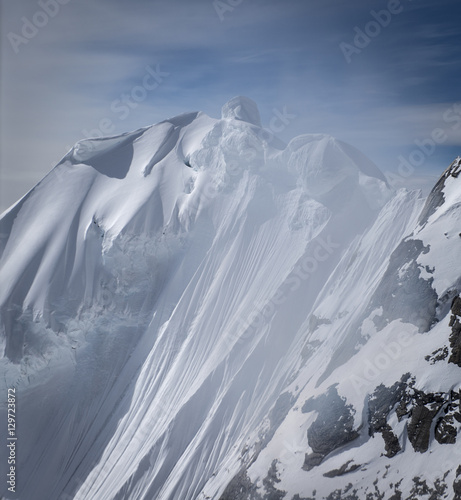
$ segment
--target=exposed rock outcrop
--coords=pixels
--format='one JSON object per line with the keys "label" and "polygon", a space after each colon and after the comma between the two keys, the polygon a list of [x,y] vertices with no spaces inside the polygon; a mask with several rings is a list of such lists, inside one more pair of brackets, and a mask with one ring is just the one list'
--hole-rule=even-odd
{"label": "exposed rock outcrop", "polygon": [[418,223],[422,225],[426,224],[430,216],[443,204],[445,200],[443,191],[447,178],[451,176],[452,177],[457,178],[460,172],[461,166],[461,161],[458,157],[445,171],[440,178],[430,193],[427,199],[419,218]]}
{"label": "exposed rock outcrop", "polygon": [[449,337],[451,350],[451,354],[448,362],[456,364],[461,367],[461,297],[457,295],[453,300],[451,308],[452,316],[451,314],[449,325],[453,331]]}
{"label": "exposed rock outcrop", "polygon": [[461,466],[459,466],[456,472],[456,478],[453,484],[453,489],[454,495],[453,500],[461,500]]}
{"label": "exposed rock outcrop", "polygon": [[354,471],[361,467],[361,465],[359,464],[354,464],[352,460],[350,460],[344,464],[338,469],[334,469],[322,475],[325,477],[331,478],[341,476]]}
{"label": "exposed rock outcrop", "polygon": [[351,405],[347,405],[345,399],[340,397],[335,387],[330,387],[327,393],[317,398],[312,398],[306,401],[302,409],[303,414],[312,411],[317,411],[318,415],[316,419],[307,431],[308,443],[314,452],[306,455],[303,468],[308,471],[321,463],[325,456],[332,451],[357,438],[359,435],[358,431],[354,429],[354,417],[355,411]]}
{"label": "exposed rock outcrop", "polygon": [[410,421],[407,428],[408,432],[408,437],[415,451],[422,453],[427,451],[429,446],[430,432],[433,420],[443,403],[443,398],[441,401],[437,398],[432,400],[428,398],[427,403],[419,403],[413,408]]}
{"label": "exposed rock outcrop", "polygon": [[276,484],[280,482],[277,470],[277,460],[273,460],[266,476],[262,481],[263,491],[260,495],[257,490],[257,487],[249,478],[245,470],[243,470],[233,478],[222,495],[219,500],[283,500],[287,492],[277,489]]}
{"label": "exposed rock outcrop", "polygon": [[408,416],[410,420],[407,427],[408,438],[415,451],[423,453],[428,450],[431,431],[433,421],[447,400],[446,396],[442,393],[425,393],[414,388],[414,379],[408,385],[408,389],[396,412],[400,421],[403,417]]}
{"label": "exposed rock outcrop", "polygon": [[458,427],[457,423],[461,423],[460,402],[460,393],[451,390],[450,401],[444,411],[445,415],[439,418],[435,428],[435,439],[441,444],[454,444],[456,443]]}
{"label": "exposed rock outcrop", "polygon": [[[393,320],[399,319],[417,325],[420,332],[427,332],[436,321],[438,298],[437,294],[432,287],[433,278],[424,279],[421,274],[421,266],[417,261],[418,257],[429,252],[429,246],[425,246],[421,240],[411,238],[402,241],[393,252],[390,258],[388,267],[370,302],[368,309],[369,313],[378,308],[382,308],[382,314],[374,316],[373,320],[376,326],[380,330]],[[426,266],[425,270],[427,274],[432,274],[433,270]]]}
{"label": "exposed rock outcrop", "polygon": [[267,476],[263,480],[263,485],[265,489],[266,494],[262,500],[282,500],[286,496],[286,492],[277,489],[275,485],[281,481],[278,476],[277,469],[277,460],[273,460],[269,469]]}
{"label": "exposed rock outcrop", "polygon": [[437,362],[445,360],[448,356],[449,352],[448,353],[448,348],[449,347],[445,346],[435,350],[429,355],[425,356],[425,360],[429,362],[432,365],[436,363]]}
{"label": "exposed rock outcrop", "polygon": [[410,374],[403,375],[400,381],[395,383],[392,387],[388,388],[383,385],[378,386],[368,400],[368,415],[369,435],[373,437],[376,432],[381,433],[385,443],[386,456],[391,457],[395,456],[401,449],[401,447],[397,437],[392,430],[391,426],[387,422],[388,417],[392,409],[400,402],[405,400],[407,388],[407,382],[410,378]]}
{"label": "exposed rock outcrop", "polygon": [[235,476],[230,482],[221,496],[219,500],[262,500],[262,498],[257,492],[256,486],[252,483],[247,474],[245,469],[243,470]]}
{"label": "exposed rock outcrop", "polygon": [[378,432],[382,434],[385,444],[386,456],[393,457],[401,450],[401,445],[388,421],[389,414],[394,410],[399,422],[408,417],[407,430],[408,438],[415,451],[423,453],[428,450],[432,430],[434,421],[443,409],[444,414],[438,418],[435,424],[434,437],[441,444],[455,444],[458,430],[457,422],[461,422],[461,416],[459,406],[460,397],[458,393],[452,390],[450,394],[440,393],[425,393],[414,388],[415,382],[407,373],[397,382],[389,388],[382,385],[378,386],[369,398],[368,405],[368,417],[369,435],[372,436]]}

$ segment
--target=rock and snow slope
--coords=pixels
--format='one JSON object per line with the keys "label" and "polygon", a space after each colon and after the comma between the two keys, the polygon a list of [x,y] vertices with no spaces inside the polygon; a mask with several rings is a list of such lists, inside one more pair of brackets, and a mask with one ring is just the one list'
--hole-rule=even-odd
{"label": "rock and snow slope", "polygon": [[[130,500],[386,498],[455,498],[459,460],[456,442],[460,421],[461,329],[460,325],[461,185],[459,160],[447,170],[425,203],[416,192],[391,191],[379,169],[352,147],[321,134],[297,137],[286,145],[262,131],[256,104],[241,96],[224,105],[221,120],[192,112],[119,137],[80,141],[34,189],[1,217],[0,308],[4,357],[1,361],[3,391],[17,387],[19,443],[17,496],[0,487],[5,498],[60,500]],[[1,468],[7,463],[2,449]]]}

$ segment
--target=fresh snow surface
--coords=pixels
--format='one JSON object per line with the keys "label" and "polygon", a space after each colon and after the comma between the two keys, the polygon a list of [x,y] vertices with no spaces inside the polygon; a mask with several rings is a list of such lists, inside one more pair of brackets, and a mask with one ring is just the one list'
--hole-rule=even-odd
{"label": "fresh snow surface", "polygon": [[[187,113],[121,136],[79,141],[41,182],[0,218],[0,287],[2,395],[12,386],[18,391],[18,494],[8,493],[5,479],[0,485],[0,497],[25,500],[219,500],[233,478],[244,472],[256,492],[224,500],[323,498],[353,482],[360,500],[377,487],[390,498],[397,482],[404,498],[411,494],[413,477],[424,477],[431,485],[445,474],[451,489],[459,459],[452,446],[431,440],[430,455],[416,452],[406,440],[407,423],[391,413],[388,420],[403,448],[394,458],[385,457],[382,435],[367,435],[367,397],[381,384],[390,387],[408,372],[415,380],[415,390],[445,393],[459,389],[460,367],[446,361],[429,364],[424,357],[449,343],[449,305],[438,304],[436,321],[425,333],[393,304],[392,283],[403,283],[412,269],[437,296],[453,298],[460,289],[461,178],[448,177],[443,188],[443,201],[424,224],[417,222],[425,201],[417,191],[391,190],[378,168],[355,148],[324,134],[302,135],[285,145],[262,130],[257,105],[246,97],[236,97],[223,106],[221,120],[199,113]],[[327,394],[333,386],[353,409],[353,423],[360,437],[328,454],[319,466],[303,471],[305,455],[312,452],[307,435],[319,411],[301,411],[306,401]],[[408,237],[431,249],[411,257],[398,249]],[[277,480],[271,483],[282,496],[269,497],[267,475],[275,459]],[[356,471],[334,477],[322,476],[348,462],[358,465]],[[408,288],[408,305],[417,304],[418,285]],[[6,406],[0,402],[0,419],[6,423]],[[7,448],[1,446],[1,467],[5,467]]]}

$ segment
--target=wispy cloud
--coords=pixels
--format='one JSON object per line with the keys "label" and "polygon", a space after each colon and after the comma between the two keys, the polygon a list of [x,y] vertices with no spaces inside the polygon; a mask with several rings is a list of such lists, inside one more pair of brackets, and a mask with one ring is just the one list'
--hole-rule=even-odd
{"label": "wispy cloud", "polygon": [[[401,0],[406,9],[348,65],[339,47],[341,41],[350,39],[356,26],[363,27],[370,19],[370,10],[386,8],[385,2],[372,5],[364,0],[308,2],[304,0],[245,0],[219,18],[212,1],[101,0],[97,2],[70,0],[16,55],[6,34],[20,33],[24,17],[30,20],[39,7],[37,2],[2,2],[1,88],[1,175],[5,179],[5,170],[19,172],[19,178],[30,178],[30,183],[24,182],[24,191],[50,168],[68,146],[82,138],[82,129],[93,130],[104,117],[113,118],[117,133],[144,126],[180,112],[199,109],[218,117],[223,103],[236,94],[245,94],[258,102],[263,120],[268,124],[274,108],[295,110],[298,118],[282,133],[284,140],[304,132],[324,132],[333,134],[361,149],[380,165],[392,165],[402,150],[411,148],[415,139],[427,136],[440,121],[440,114],[460,97],[458,90],[461,34],[457,21],[461,8],[449,0],[412,2]],[[143,76],[146,66],[157,64],[170,75],[156,91],[151,93],[123,121],[112,115],[111,103],[125,92],[129,92]],[[447,127],[447,141],[427,163],[445,162],[446,148],[460,144],[458,131]],[[3,207],[15,200],[4,192],[0,201]]]}

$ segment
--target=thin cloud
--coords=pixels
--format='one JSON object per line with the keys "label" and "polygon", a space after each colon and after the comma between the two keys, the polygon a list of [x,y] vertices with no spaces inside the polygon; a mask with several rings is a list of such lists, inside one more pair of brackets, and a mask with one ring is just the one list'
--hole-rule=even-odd
{"label": "thin cloud", "polygon": [[[460,8],[447,1],[404,2],[405,12],[394,18],[388,27],[347,65],[339,46],[340,41],[353,39],[355,26],[363,27],[370,19],[371,5],[365,0],[308,2],[304,0],[291,0],[282,4],[274,0],[247,0],[227,11],[221,21],[211,0],[188,1],[184,0],[165,1],[82,0],[62,5],[58,14],[15,54],[6,36],[21,29],[21,17],[31,18],[39,6],[34,2],[2,2],[2,90],[2,169],[18,172],[18,178],[30,178],[30,184],[46,173],[67,147],[82,138],[82,130],[94,130],[105,116],[113,120],[117,133],[147,125],[184,111],[202,110],[216,117],[227,100],[237,94],[248,95],[258,102],[263,122],[269,123],[275,109],[286,108],[298,116],[282,134],[284,140],[305,132],[326,132],[350,142],[370,156],[379,166],[394,164],[402,149],[411,148],[415,139],[427,136],[440,120],[440,114],[458,99],[460,29],[456,21]],[[138,84],[147,65],[157,65],[170,76],[123,120],[112,114],[111,103]],[[456,131],[447,128],[446,147],[460,144]],[[430,162],[445,161],[441,146]],[[15,201],[4,194],[1,201],[5,205]],[[31,186],[24,181],[24,192]]]}

